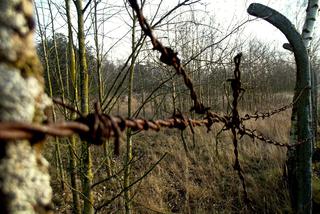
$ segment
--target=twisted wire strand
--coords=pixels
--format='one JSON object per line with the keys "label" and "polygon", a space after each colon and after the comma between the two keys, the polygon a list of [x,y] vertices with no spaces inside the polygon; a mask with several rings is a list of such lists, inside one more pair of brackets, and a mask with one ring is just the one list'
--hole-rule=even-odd
{"label": "twisted wire strand", "polygon": [[102,144],[101,141],[114,137],[120,137],[120,133],[124,131],[126,128],[130,128],[135,131],[142,130],[151,130],[158,131],[162,128],[171,128],[184,129],[191,125],[192,127],[203,126],[210,128],[213,123],[218,123],[226,120],[224,118],[216,114],[211,116],[210,118],[200,119],[195,119],[176,117],[166,118],[168,119],[148,120],[139,118],[137,119],[123,118],[119,116],[112,116],[104,114],[92,113],[84,117],[80,117],[74,121],[67,121],[44,124],[36,124],[20,122],[0,122],[0,139],[1,141],[26,139],[27,140],[44,137],[46,135],[58,137],[67,137],[76,134],[94,144]]}
{"label": "twisted wire strand", "polygon": [[195,90],[192,82],[186,71],[181,64],[181,60],[177,55],[179,54],[172,49],[172,48],[164,46],[156,37],[153,32],[152,28],[146,19],[136,0],[128,0],[128,1],[135,12],[142,30],[151,40],[152,45],[153,49],[158,51],[161,53],[160,60],[162,62],[169,66],[173,66],[176,71],[177,75],[182,75],[185,84],[190,92],[190,96],[194,104],[190,111],[194,111],[199,114],[205,114],[210,108],[203,105],[199,100]]}

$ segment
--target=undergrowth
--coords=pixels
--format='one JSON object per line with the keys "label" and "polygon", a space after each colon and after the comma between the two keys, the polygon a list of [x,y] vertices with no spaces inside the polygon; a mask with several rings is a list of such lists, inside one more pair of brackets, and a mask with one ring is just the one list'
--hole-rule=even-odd
{"label": "undergrowth", "polygon": [[[184,142],[182,139],[180,130],[173,130],[165,129],[160,132],[141,132],[134,135],[133,140],[134,144],[131,181],[138,178],[163,155],[167,153],[166,157],[156,166],[154,170],[132,188],[132,205],[133,213],[290,213],[290,202],[286,184],[286,170],[285,166],[286,154],[286,148],[281,148],[260,142],[255,142],[244,136],[239,143],[239,158],[244,175],[250,203],[245,203],[243,195],[243,189],[237,173],[233,168],[234,160],[232,140],[229,132],[223,132],[217,136],[221,126],[215,125],[212,131],[208,133],[205,128],[195,128],[194,137],[189,128],[183,132]],[[288,142],[290,119],[290,112],[283,112],[271,118],[245,123],[248,128],[260,130],[264,135],[281,142]],[[121,157],[113,157],[111,161],[112,171],[115,176],[94,188],[96,204],[100,204],[116,195],[122,188],[123,173],[116,173],[121,171],[125,148],[123,143]],[[70,213],[72,196],[68,185],[63,192],[60,187],[56,169],[51,166],[52,182],[54,193],[54,201],[57,211],[61,213]],[[106,177],[107,165],[102,163],[104,151],[102,147],[92,146],[93,163],[96,182]],[[102,210],[101,213],[115,213],[123,211],[123,199],[119,197]],[[67,143],[61,143],[61,148],[65,170],[67,172]],[[54,162],[53,147],[46,152],[50,161]],[[187,144],[187,150],[184,149],[183,142]],[[107,146],[112,150],[112,143]],[[65,183],[70,183],[68,178]]]}

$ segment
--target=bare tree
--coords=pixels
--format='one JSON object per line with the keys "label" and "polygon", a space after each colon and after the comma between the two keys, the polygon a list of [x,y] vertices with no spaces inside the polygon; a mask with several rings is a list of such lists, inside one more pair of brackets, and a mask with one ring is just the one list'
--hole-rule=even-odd
{"label": "bare tree", "polygon": [[[77,11],[78,21],[78,35],[79,57],[80,87],[81,111],[84,115],[88,114],[89,110],[89,83],[88,85],[89,78],[87,62],[86,55],[85,36],[84,31],[84,12],[88,7],[82,5],[83,1],[81,0],[75,0],[74,3],[76,7]],[[81,166],[82,172],[82,188],[83,193],[86,198],[84,199],[83,212],[85,214],[89,214],[93,213],[94,197],[91,188],[93,178],[92,169],[92,164],[90,146],[90,142],[83,142],[82,147],[82,162]],[[89,5],[91,1],[86,4]]]}

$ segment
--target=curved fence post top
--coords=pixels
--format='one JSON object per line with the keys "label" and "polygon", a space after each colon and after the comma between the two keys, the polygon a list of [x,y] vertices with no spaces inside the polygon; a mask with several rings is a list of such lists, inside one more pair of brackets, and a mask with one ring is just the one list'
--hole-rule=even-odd
{"label": "curved fence post top", "polygon": [[294,26],[290,21],[290,20],[283,15],[277,11],[269,7],[262,4],[256,3],[251,3],[247,10],[249,14],[259,18],[261,18],[268,22],[274,26],[278,29],[285,35],[289,42],[292,48],[294,54],[297,67],[297,81],[301,81],[301,88],[310,88],[310,73],[309,69],[310,69],[308,53],[302,38],[300,34]]}
{"label": "curved fence post top", "polygon": [[311,84],[310,65],[308,53],[306,47],[300,34],[290,21],[282,14],[271,8],[261,4],[253,3],[248,7],[247,11],[249,14],[265,20],[280,30],[287,38],[294,54],[297,68],[296,85],[295,89],[294,100],[300,93],[304,93],[294,105],[292,113],[292,125],[294,132],[291,132],[291,138],[294,139],[294,143],[301,141],[305,141],[306,143],[296,148],[296,152],[294,151],[289,152],[288,156],[289,186],[289,191],[291,196],[292,204],[295,213],[312,213],[312,188],[311,184],[312,170],[312,132],[311,123],[312,119],[311,110]]}

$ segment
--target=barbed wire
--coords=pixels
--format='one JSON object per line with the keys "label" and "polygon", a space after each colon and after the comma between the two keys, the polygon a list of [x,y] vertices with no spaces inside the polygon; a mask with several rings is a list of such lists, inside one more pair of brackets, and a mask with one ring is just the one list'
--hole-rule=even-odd
{"label": "barbed wire", "polygon": [[265,119],[277,114],[278,114],[287,110],[291,108],[292,108],[293,104],[294,103],[290,103],[290,104],[281,107],[277,109],[271,110],[273,111],[263,112],[256,112],[253,114],[252,115],[246,114],[242,117],[241,118],[241,122],[253,119],[257,120],[260,119]]}
{"label": "barbed wire", "polygon": [[242,54],[241,52],[234,57],[235,68],[234,73],[234,78],[226,80],[231,82],[231,88],[233,92],[232,97],[233,95],[232,108],[232,116],[229,124],[225,124],[227,129],[231,129],[233,142],[234,150],[235,161],[234,162],[234,170],[236,170],[238,174],[240,181],[241,181],[244,193],[244,198],[246,203],[250,202],[248,195],[242,168],[239,160],[238,141],[237,135],[237,131],[240,127],[241,121],[239,117],[239,113],[237,108],[240,95],[240,93],[245,90],[241,87],[241,77],[240,66]]}
{"label": "barbed wire", "polygon": [[[185,83],[190,92],[190,96],[193,102],[193,106],[190,110],[198,114],[205,115],[202,119],[195,119],[187,117],[179,111],[174,111],[175,113],[170,117],[165,119],[149,120],[142,118],[124,118],[120,116],[112,116],[102,112],[98,103],[95,104],[94,112],[87,115],[82,115],[80,111],[65,103],[59,100],[53,99],[54,103],[64,107],[74,113],[78,113],[78,118],[72,121],[53,122],[49,122],[42,124],[36,124],[24,122],[4,121],[0,122],[0,141],[25,140],[29,140],[31,144],[43,141],[47,136],[62,137],[68,137],[77,133],[82,140],[95,145],[102,145],[107,139],[114,138],[114,154],[119,156],[121,135],[127,127],[134,131],[151,130],[158,131],[162,128],[167,128],[184,130],[189,126],[193,134],[193,128],[202,126],[206,127],[209,133],[214,123],[220,123],[224,126],[223,131],[231,131],[235,159],[233,168],[237,172],[243,188],[245,201],[246,203],[250,202],[247,191],[245,179],[239,158],[238,144],[240,139],[244,136],[249,136],[252,140],[257,139],[262,142],[276,146],[290,148],[298,146],[309,140],[302,140],[294,144],[288,144],[279,142],[269,139],[255,130],[248,129],[244,126],[244,122],[252,119],[267,118],[291,108],[298,100],[304,90],[302,90],[299,96],[293,102],[278,109],[262,113],[257,112],[252,115],[247,114],[243,117],[240,117],[238,109],[239,96],[246,91],[241,86],[241,75],[240,68],[242,53],[240,53],[234,57],[235,70],[234,71],[234,78],[226,80],[231,83],[232,97],[232,115],[223,115],[210,111],[210,107],[205,107],[199,100],[195,90],[193,84],[186,71],[182,66],[177,53],[169,47],[164,46],[154,35],[151,27],[145,18],[136,0],[128,0],[137,15],[139,23],[144,33],[150,38],[154,50],[161,52],[160,61],[175,68],[177,74],[182,75]],[[103,208],[103,204],[98,208]]]}
{"label": "barbed wire", "polygon": [[[174,128],[183,130],[189,126],[195,127],[200,126],[206,126],[209,130],[214,123],[225,122],[227,119],[217,114],[213,114],[203,119],[193,119],[184,117],[182,114],[177,114],[167,119],[149,120],[138,118],[139,119],[124,118],[120,116],[113,116],[101,113],[97,108],[98,104],[96,104],[96,111],[85,116],[80,117],[74,121],[67,121],[44,124],[35,124],[23,122],[0,122],[0,140],[5,141],[26,139],[35,142],[43,140],[46,135],[58,137],[67,137],[75,134],[79,134],[80,138],[92,144],[99,145],[103,144],[108,139],[113,137],[117,141],[119,140],[121,134],[126,128],[130,128],[134,131],[145,130],[151,130],[158,131],[162,128]],[[116,142],[115,145],[115,154],[119,154],[119,142]],[[59,102],[60,105],[66,105]]]}
{"label": "barbed wire", "polygon": [[241,86],[241,79],[240,64],[242,55],[241,53],[234,57],[235,68],[234,73],[234,78],[227,80],[230,82],[233,93],[232,108],[232,115],[220,115],[214,112],[207,110],[206,115],[203,119],[194,119],[186,117],[179,111],[174,111],[175,113],[168,119],[148,120],[141,118],[134,119],[132,118],[124,118],[120,116],[113,116],[102,113],[99,103],[95,103],[95,111],[85,116],[79,111],[73,107],[57,99],[53,99],[54,103],[59,105],[73,112],[78,114],[79,117],[73,121],[66,121],[43,124],[35,124],[23,122],[0,122],[0,141],[21,140],[26,139],[33,143],[45,140],[46,136],[67,137],[75,134],[79,135],[81,139],[91,144],[98,145],[102,145],[107,139],[114,138],[114,155],[120,155],[120,138],[122,133],[127,127],[134,131],[149,130],[159,131],[162,128],[175,128],[181,130],[185,130],[188,126],[193,133],[193,127],[202,126],[206,126],[208,133],[211,129],[213,124],[218,123],[222,123],[224,127],[223,131],[231,131],[233,140],[235,161],[234,168],[236,170],[243,187],[245,202],[250,202],[247,191],[243,171],[239,160],[238,141],[238,134],[240,138],[246,135],[252,139],[258,139],[259,141],[277,146],[291,148],[308,141],[302,141],[298,143],[290,145],[271,140],[253,130],[248,129],[244,126],[243,122],[250,119],[265,118],[285,110],[289,105],[283,107],[268,114],[258,115],[256,117],[250,116],[240,118],[238,110],[238,103],[240,95],[244,90]]}
{"label": "barbed wire", "polygon": [[240,126],[239,132],[240,138],[246,135],[247,136],[251,138],[253,140],[257,139],[268,144],[270,144],[276,146],[289,148],[293,148],[298,146],[308,141],[310,139],[305,139],[301,141],[296,142],[295,144],[291,144],[283,143],[266,138],[262,133],[258,133],[258,131],[257,130],[253,130],[246,128],[243,125],[241,128]]}
{"label": "barbed wire", "polygon": [[287,105],[281,107],[277,109],[271,110],[273,111],[263,112],[255,112],[255,113],[251,115],[247,114],[243,117],[241,119],[242,122],[248,120],[255,119],[255,120],[268,118],[272,116],[285,111],[293,107],[293,105],[297,102],[298,102],[302,95],[308,87],[305,87],[304,89],[300,91],[299,95],[296,97],[294,101]]}
{"label": "barbed wire", "polygon": [[[31,142],[36,142],[37,140],[41,140],[47,135],[57,137],[68,137],[77,133],[84,140],[88,141],[92,144],[101,145],[107,138],[116,137],[127,128],[130,128],[135,131],[144,130],[151,130],[158,131],[162,128],[174,128],[182,130],[189,127],[205,126],[210,131],[213,124],[216,123],[221,123],[225,125],[224,131],[228,131],[234,122],[230,116],[222,116],[212,112],[208,112],[207,116],[202,119],[195,119],[187,118],[179,113],[169,118],[154,120],[148,120],[140,118],[136,119],[124,118],[120,116],[114,116],[103,114],[96,112],[88,114],[87,116],[80,117],[74,121],[66,121],[43,124],[36,124],[24,122],[0,122],[0,140],[4,141],[13,140],[31,140]],[[278,143],[268,139],[259,137],[254,135],[254,131],[250,132],[250,130],[241,126],[239,134],[242,135],[255,136],[255,138],[267,143],[270,143],[278,146],[287,147],[295,146],[296,144],[291,145],[280,143]],[[60,105],[67,106],[56,100],[54,101]]]}
{"label": "barbed wire", "polygon": [[139,6],[136,0],[128,0],[128,1],[135,12],[142,30],[145,34],[147,36],[151,39],[151,44],[152,42],[153,49],[158,51],[161,53],[160,60],[162,62],[169,66],[173,66],[177,74],[183,76],[184,82],[187,87],[190,91],[190,96],[194,103],[194,106],[189,111],[194,111],[199,114],[205,114],[210,108],[203,105],[199,100],[195,90],[193,84],[186,71],[181,64],[181,60],[177,55],[179,54],[170,47],[165,47],[156,37],[153,32],[152,28],[144,16],[142,11]]}
{"label": "barbed wire", "polygon": [[54,103],[59,105],[73,112],[78,114],[78,118],[74,121],[50,122],[43,124],[35,124],[24,122],[0,122],[0,141],[22,140],[24,139],[29,140],[31,144],[44,140],[46,136],[63,137],[68,137],[75,134],[79,135],[81,139],[91,144],[98,145],[102,145],[107,139],[114,138],[114,155],[120,155],[120,138],[122,133],[127,127],[135,131],[146,130],[151,130],[158,131],[162,128],[175,128],[181,130],[185,130],[188,126],[193,133],[193,127],[201,126],[205,126],[209,133],[214,123],[221,123],[225,127],[222,131],[231,131],[233,140],[235,161],[234,164],[234,170],[236,170],[243,187],[245,202],[250,203],[246,187],[244,174],[239,160],[238,141],[238,137],[248,136],[252,139],[257,139],[262,142],[276,146],[290,148],[298,146],[309,140],[303,140],[294,144],[287,144],[278,142],[267,138],[263,134],[258,134],[256,130],[247,129],[244,125],[244,121],[252,119],[265,118],[281,112],[289,108],[294,103],[282,107],[269,113],[247,116],[240,118],[238,110],[238,103],[240,95],[244,90],[241,86],[241,79],[240,64],[242,55],[240,52],[234,59],[235,67],[234,74],[234,78],[227,80],[230,82],[233,93],[232,108],[232,115],[220,115],[206,109],[206,116],[202,119],[194,119],[184,116],[180,111],[176,111],[169,119],[148,120],[141,118],[134,119],[132,118],[124,118],[120,116],[111,116],[102,112],[98,103],[95,104],[95,111],[85,116],[79,111],[73,107],[59,100],[53,99]]}

